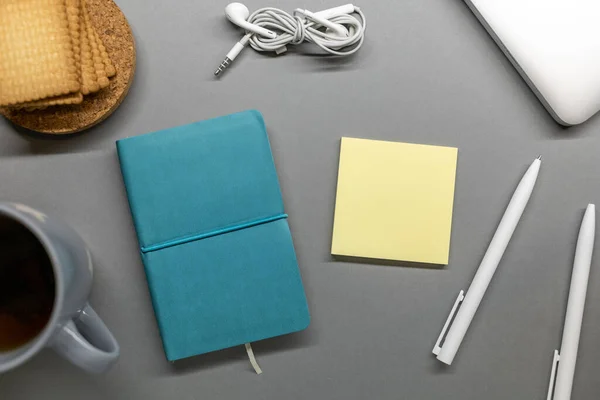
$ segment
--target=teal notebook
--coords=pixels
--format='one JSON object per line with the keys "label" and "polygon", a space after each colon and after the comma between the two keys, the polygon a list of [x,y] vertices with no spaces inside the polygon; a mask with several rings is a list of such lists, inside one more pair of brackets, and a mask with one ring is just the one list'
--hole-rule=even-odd
{"label": "teal notebook", "polygon": [[117,149],[153,305],[167,359],[171,361],[301,330],[308,326],[310,317],[265,126],[261,114],[256,111],[248,111],[117,141]]}

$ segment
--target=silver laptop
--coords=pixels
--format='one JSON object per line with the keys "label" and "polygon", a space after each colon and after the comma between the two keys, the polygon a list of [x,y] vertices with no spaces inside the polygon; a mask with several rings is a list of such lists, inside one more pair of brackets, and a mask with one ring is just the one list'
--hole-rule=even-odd
{"label": "silver laptop", "polygon": [[469,6],[547,109],[561,125],[575,125],[584,122],[600,110],[600,0],[465,0]]}

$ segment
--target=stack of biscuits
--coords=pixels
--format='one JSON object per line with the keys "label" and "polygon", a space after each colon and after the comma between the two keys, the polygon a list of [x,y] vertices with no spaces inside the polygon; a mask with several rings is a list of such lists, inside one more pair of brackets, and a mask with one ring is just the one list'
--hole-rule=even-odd
{"label": "stack of biscuits", "polygon": [[110,83],[110,79],[116,75],[116,70],[101,39],[91,21],[86,0],[0,0],[0,107],[7,109],[37,110],[51,106],[72,105],[81,104],[86,96],[106,89]]}

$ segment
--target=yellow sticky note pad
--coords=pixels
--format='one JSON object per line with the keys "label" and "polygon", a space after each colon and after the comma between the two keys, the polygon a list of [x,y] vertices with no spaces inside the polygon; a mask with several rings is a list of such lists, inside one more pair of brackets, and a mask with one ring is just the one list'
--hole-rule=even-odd
{"label": "yellow sticky note pad", "polygon": [[454,148],[351,138],[342,138],[341,146],[331,254],[335,255],[438,264],[448,264],[457,159],[458,149]]}

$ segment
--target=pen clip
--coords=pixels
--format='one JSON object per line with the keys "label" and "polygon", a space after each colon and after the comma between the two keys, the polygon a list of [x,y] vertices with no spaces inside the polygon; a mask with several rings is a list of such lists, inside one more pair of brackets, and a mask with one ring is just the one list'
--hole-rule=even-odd
{"label": "pen clip", "polygon": [[551,400],[553,394],[554,386],[556,378],[556,372],[558,363],[560,359],[560,356],[558,350],[555,350],[553,359],[550,379],[548,391],[547,400]]}
{"label": "pen clip", "polygon": [[438,355],[441,350],[440,344],[445,336],[451,322],[459,306],[464,299],[464,290],[461,290],[453,306],[447,319],[437,340],[433,349],[433,354]]}

